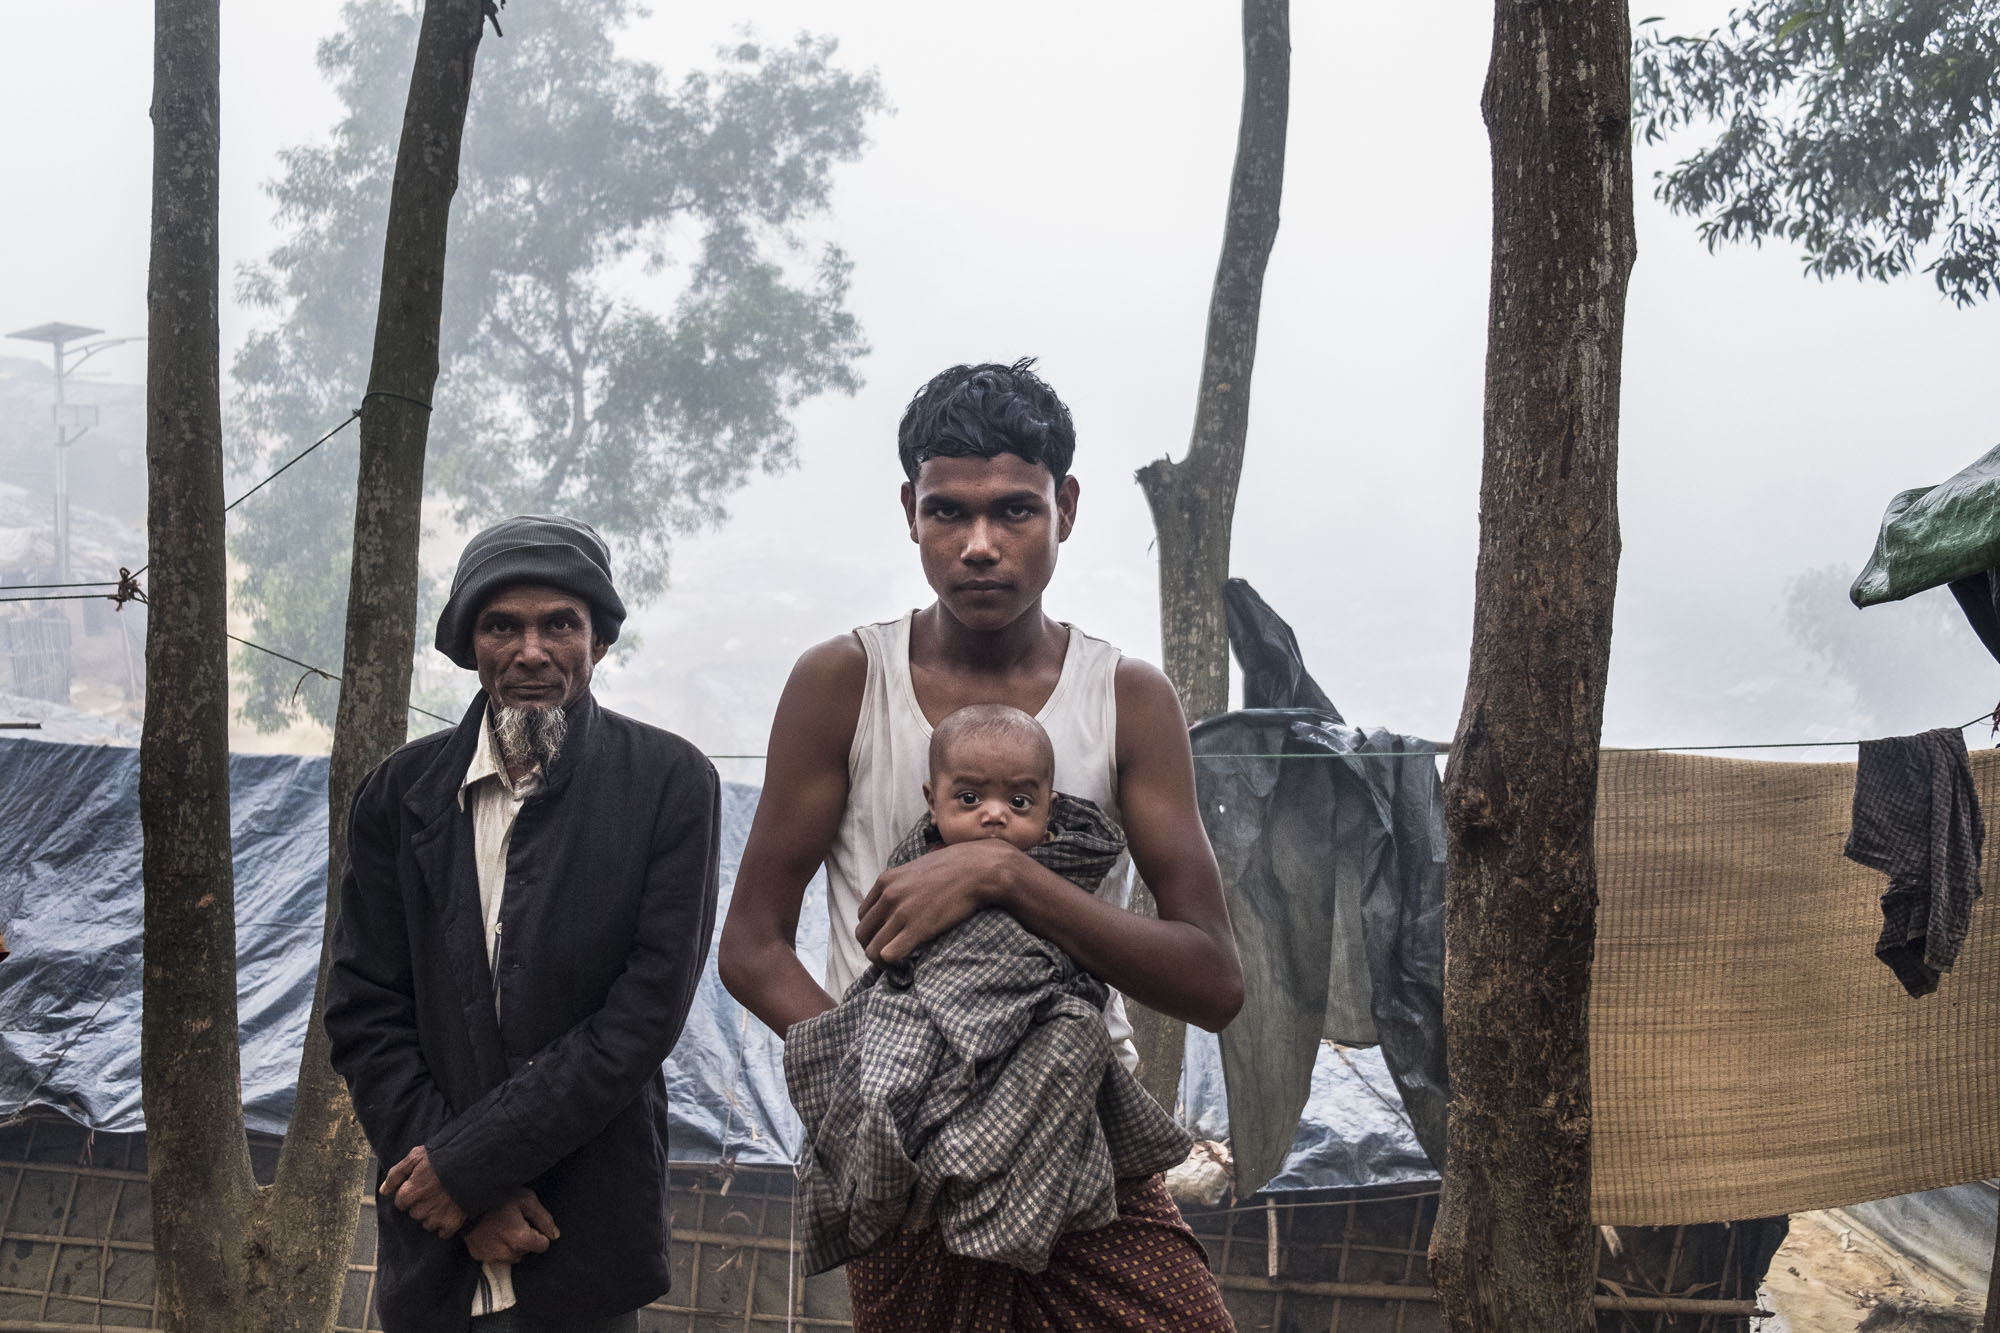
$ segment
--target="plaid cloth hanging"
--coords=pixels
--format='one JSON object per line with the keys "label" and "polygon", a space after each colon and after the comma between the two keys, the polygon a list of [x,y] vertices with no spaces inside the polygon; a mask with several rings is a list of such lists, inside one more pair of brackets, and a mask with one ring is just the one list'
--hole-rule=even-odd
{"label": "plaid cloth hanging", "polygon": [[1983,823],[1963,735],[1956,729],[1938,729],[1910,736],[1863,741],[1860,746],[1850,834],[1845,856],[1889,875],[1889,885],[1881,900],[1884,923],[1875,951],[1914,997],[1936,992],[1941,974],[1950,971],[1968,932],[1972,905],[1979,898]]}

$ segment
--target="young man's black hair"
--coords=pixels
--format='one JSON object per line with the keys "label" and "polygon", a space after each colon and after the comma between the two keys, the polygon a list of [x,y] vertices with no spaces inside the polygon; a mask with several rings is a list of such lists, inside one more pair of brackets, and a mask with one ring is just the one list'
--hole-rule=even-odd
{"label": "young man's black hair", "polygon": [[1031,371],[1036,359],[1029,357],[1011,364],[956,365],[937,375],[915,394],[898,428],[899,456],[907,478],[914,482],[922,462],[939,457],[994,457],[1010,452],[1030,462],[1046,466],[1059,484],[1069,472],[1076,444],[1070,411],[1049,385]]}

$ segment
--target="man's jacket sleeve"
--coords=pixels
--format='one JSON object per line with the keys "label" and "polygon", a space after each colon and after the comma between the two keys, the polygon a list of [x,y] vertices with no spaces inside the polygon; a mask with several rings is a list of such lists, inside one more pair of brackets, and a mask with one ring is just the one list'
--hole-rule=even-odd
{"label": "man's jacket sleeve", "polygon": [[398,874],[396,803],[379,768],[361,786],[350,809],[348,865],[343,876],[324,1024],[329,1038],[331,1063],[347,1082],[358,1119],[384,1170],[449,1120],[450,1109],[430,1074],[419,1043],[409,935]]}
{"label": "man's jacket sleeve", "polygon": [[655,821],[636,938],[622,974],[613,982],[603,1007],[530,1058],[504,1082],[425,1142],[431,1165],[452,1199],[473,1215],[483,1212],[599,1134],[657,1073],[681,1033],[708,953],[716,911],[720,805],[719,784],[712,765],[697,757],[684,777],[670,784]]}

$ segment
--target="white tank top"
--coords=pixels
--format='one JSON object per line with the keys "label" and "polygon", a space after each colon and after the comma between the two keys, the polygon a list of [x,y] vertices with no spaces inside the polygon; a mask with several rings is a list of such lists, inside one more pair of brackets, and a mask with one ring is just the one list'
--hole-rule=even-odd
{"label": "white tank top", "polygon": [[[862,627],[854,631],[867,652],[868,670],[849,758],[849,790],[846,807],[826,863],[830,928],[826,987],[837,999],[870,965],[855,935],[860,907],[903,836],[926,812],[922,789],[927,779],[931,727],[915,697],[908,666],[912,612],[897,620]],[[1054,746],[1056,789],[1098,804],[1114,822],[1121,822],[1117,800],[1115,671],[1122,654],[1111,645],[1068,625],[1069,639],[1059,680],[1037,717]],[[1121,995],[1113,989],[1105,1013],[1107,1030],[1124,1065],[1135,1070],[1138,1060]],[[1130,858],[1123,854],[1097,890],[1097,896],[1123,908],[1129,898]]]}

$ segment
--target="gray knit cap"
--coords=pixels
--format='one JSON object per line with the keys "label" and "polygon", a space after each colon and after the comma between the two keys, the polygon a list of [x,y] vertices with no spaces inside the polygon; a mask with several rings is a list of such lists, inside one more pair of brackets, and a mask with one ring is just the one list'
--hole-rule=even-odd
{"label": "gray knit cap", "polygon": [[580,597],[590,606],[594,638],[607,644],[616,642],[626,611],[612,584],[608,549],[599,534],[588,524],[561,517],[527,515],[507,519],[473,536],[462,554],[447,602],[439,618],[434,646],[462,668],[477,669],[472,643],[476,618],[491,598],[508,587],[530,584],[550,586]]}

